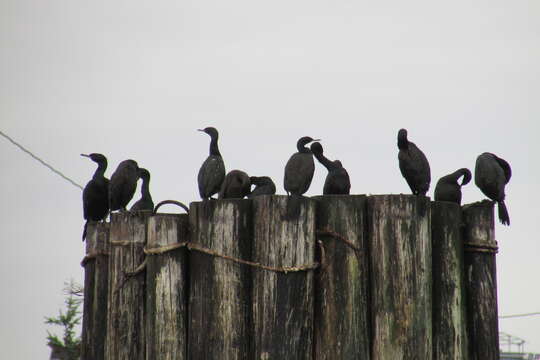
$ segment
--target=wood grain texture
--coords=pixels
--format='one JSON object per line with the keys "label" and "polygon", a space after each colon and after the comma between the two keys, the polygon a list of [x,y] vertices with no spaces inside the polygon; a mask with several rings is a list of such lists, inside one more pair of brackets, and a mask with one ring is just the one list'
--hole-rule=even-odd
{"label": "wood grain texture", "polygon": [[370,252],[371,300],[372,324],[372,359],[417,359],[428,360],[432,358],[432,329],[431,308],[432,304],[431,251],[431,231],[429,198],[410,195],[378,195],[368,197],[368,226],[370,230],[368,237]]}
{"label": "wood grain texture", "polygon": [[327,235],[318,235],[319,239],[323,241],[325,252],[325,266],[316,273],[315,312],[315,346],[314,359],[338,360],[343,359],[370,359],[370,337],[369,300],[368,293],[369,285],[367,245],[366,240],[366,213],[367,201],[365,196],[361,195],[314,196],[317,201],[317,230],[330,230],[344,237],[360,250],[356,251],[338,239]]}
{"label": "wood grain texture", "polygon": [[467,327],[469,339],[469,360],[499,360],[498,316],[497,303],[496,262],[496,253],[471,251],[470,247],[496,247],[494,224],[493,203],[489,201],[484,201],[463,206],[464,223],[464,240],[466,245],[465,260],[465,282],[467,297]]}
{"label": "wood grain texture", "polygon": [[[109,259],[108,318],[106,349],[106,360],[142,360],[146,359],[145,306],[146,299],[145,277],[143,272],[125,281],[125,272],[132,272],[145,260],[143,249],[146,243],[146,222],[149,212],[124,213],[113,213],[111,217],[110,230],[110,237],[111,247]],[[114,245],[120,241],[123,245]]]}
{"label": "wood grain texture", "polygon": [[[189,333],[188,338],[188,354],[190,359],[249,359],[250,339],[250,276],[252,269],[225,259],[191,250],[190,255]],[[217,253],[243,259],[250,259],[252,226],[251,215],[251,200],[228,199],[230,200],[210,200],[191,204],[189,217],[191,230],[191,242],[212,250]]]}
{"label": "wood grain texture", "polygon": [[[312,359],[313,348],[314,271],[306,271],[287,273],[278,273],[254,268],[253,277],[253,359]],[[263,264],[278,267],[311,265],[315,260],[315,217],[316,201],[308,198],[298,198],[299,216],[286,221],[288,196],[265,196],[253,198],[253,214],[254,230],[253,260]]]}
{"label": "wood grain texture", "polygon": [[[187,248],[180,248],[161,254],[147,256],[146,281],[147,298],[146,309],[146,360],[158,359],[165,360],[182,360],[187,359],[187,295],[188,291],[187,284]],[[188,214],[158,214],[148,218],[147,239],[147,248],[152,249],[187,241],[189,237],[188,229],[189,223]]]}
{"label": "wood grain texture", "polygon": [[109,223],[88,222],[86,242],[86,255],[94,257],[87,261],[84,267],[85,274],[84,289],[83,319],[81,340],[81,360],[103,360],[105,356],[105,342],[107,331],[107,308],[108,286],[108,256],[106,255],[109,251]]}
{"label": "wood grain texture", "polygon": [[433,299],[433,360],[468,360],[466,324],[467,322],[466,313],[464,279],[464,252],[462,236],[462,216],[461,207],[456,203],[436,201],[431,203],[432,235]]}

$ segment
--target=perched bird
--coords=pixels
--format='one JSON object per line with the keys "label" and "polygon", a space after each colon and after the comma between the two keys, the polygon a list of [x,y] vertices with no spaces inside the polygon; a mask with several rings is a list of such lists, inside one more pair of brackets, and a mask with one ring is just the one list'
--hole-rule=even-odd
{"label": "perched bird", "polygon": [[154,205],[149,189],[150,178],[150,174],[148,170],[143,168],[139,168],[139,178],[142,179],[141,194],[141,198],[132,205],[129,211],[141,211],[146,210],[153,211]]}
{"label": "perched bird", "polygon": [[323,153],[323,146],[318,142],[313,142],[310,147],[312,152],[315,157],[328,171],[328,173],[324,183],[323,192],[324,195],[333,195],[350,194],[350,179],[348,173],[339,160],[332,161],[325,157]]}
{"label": "perched bird", "polygon": [[211,138],[209,155],[200,168],[197,178],[200,196],[203,199],[211,198],[211,196],[219,192],[225,177],[225,166],[218,147],[218,139],[219,135],[217,129],[210,127],[197,130],[207,133]]}
{"label": "perched bird", "polygon": [[259,177],[252,176],[250,179],[250,183],[256,187],[248,194],[248,198],[252,198],[256,196],[263,195],[272,195],[276,193],[276,187],[274,183],[271,178],[267,176],[263,176]]}
{"label": "perched bird", "polygon": [[233,170],[226,174],[225,179],[222,184],[218,197],[220,199],[228,199],[237,198],[241,199],[248,195],[250,192],[251,183],[248,174],[240,170]]}
{"label": "perched bird", "polygon": [[84,242],[86,236],[88,221],[99,221],[105,219],[108,213],[109,208],[108,199],[108,192],[109,180],[104,176],[107,166],[107,160],[104,155],[97,153],[88,154],[81,154],[81,156],[90,158],[90,159],[98,164],[98,166],[93,175],[92,179],[88,182],[83,190],[83,216],[86,221],[83,232],[82,238]]}
{"label": "perched bird", "polygon": [[400,171],[407,182],[411,190],[414,195],[425,195],[429,189],[431,179],[430,172],[430,167],[427,159],[423,152],[412,142],[407,140],[407,129],[400,129],[398,133],[398,143],[399,153],[398,155]]}
{"label": "perched bird", "polygon": [[304,145],[314,141],[321,141],[318,139],[313,139],[307,136],[300,138],[297,142],[297,147],[298,151],[292,155],[285,166],[284,181],[284,188],[287,194],[296,195],[302,195],[309,189],[314,173],[314,169],[315,169],[313,157],[311,150]]}
{"label": "perched bird", "polygon": [[[439,179],[436,185],[434,195],[435,201],[444,201],[458,203],[460,206],[462,197],[461,186],[465,185],[469,183],[472,177],[471,171],[466,168],[462,168],[454,172]],[[462,177],[463,177],[461,184],[457,181]]]}
{"label": "perched bird", "polygon": [[126,206],[132,198],[135,192],[139,175],[139,168],[137,162],[133,160],[125,160],[120,163],[110,179],[109,186],[109,206],[111,212],[117,210],[126,211]]}
{"label": "perched bird", "polygon": [[485,152],[478,156],[476,160],[475,171],[475,183],[486,196],[492,200],[498,202],[498,215],[500,222],[504,225],[510,225],[510,221],[508,212],[504,202],[505,198],[505,186],[510,180],[512,173],[511,168],[508,162],[491,153]]}

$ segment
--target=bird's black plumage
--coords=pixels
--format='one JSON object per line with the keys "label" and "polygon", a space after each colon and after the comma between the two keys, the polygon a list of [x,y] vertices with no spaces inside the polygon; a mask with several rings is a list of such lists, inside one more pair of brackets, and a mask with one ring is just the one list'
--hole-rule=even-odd
{"label": "bird's black plumage", "polygon": [[255,187],[248,196],[248,198],[252,198],[256,196],[263,195],[272,195],[276,193],[276,187],[274,183],[271,178],[266,176],[257,177],[253,176],[249,178],[252,186],[253,184]]}
{"label": "bird's black plumage", "polygon": [[83,232],[83,240],[85,239],[86,235],[88,221],[99,221],[104,219],[107,215],[109,209],[108,198],[108,192],[109,180],[104,176],[107,166],[107,160],[104,155],[97,153],[93,153],[91,154],[81,154],[81,156],[87,157],[98,164],[98,166],[93,175],[92,179],[88,182],[83,190],[83,216],[86,221]]}
{"label": "bird's black plumage", "polygon": [[297,142],[297,147],[298,151],[292,155],[285,166],[284,181],[284,188],[287,193],[293,195],[302,195],[308,190],[312,180],[315,168],[314,164],[313,155],[310,149],[305,146],[309,143],[317,140],[315,140],[310,137],[302,137]]}
{"label": "bird's black plumage", "polygon": [[235,198],[242,199],[250,193],[250,189],[251,185],[249,175],[243,171],[239,170],[232,170],[226,175],[221,187],[218,197],[220,199],[230,199]]}
{"label": "bird's black plumage", "polygon": [[139,178],[142,179],[141,192],[141,198],[134,203],[130,209],[130,211],[153,211],[154,205],[149,189],[150,178],[150,174],[148,170],[143,168],[139,168]]}
{"label": "bird's black plumage", "polygon": [[225,165],[219,150],[218,143],[218,139],[219,135],[217,129],[208,126],[207,128],[198,130],[207,133],[211,138],[209,155],[200,168],[197,179],[200,197],[203,199],[207,199],[219,192],[225,177]]}
{"label": "bird's black plumage", "polygon": [[349,194],[351,185],[349,176],[345,168],[344,168],[339,160],[332,161],[325,157],[322,145],[318,142],[313,142],[310,147],[312,152],[315,157],[328,171],[323,188],[323,195],[336,195]]}
{"label": "bird's black plumage", "polygon": [[398,146],[399,150],[398,157],[400,171],[407,182],[413,194],[418,195],[425,195],[429,189],[431,179],[429,162],[423,152],[412,142],[408,141],[407,136],[407,130],[401,128],[398,133]]}
{"label": "bird's black plumage", "polygon": [[139,177],[139,170],[137,162],[131,159],[129,160],[125,160],[120,163],[110,179],[109,186],[109,201],[110,211],[120,210],[125,211],[127,205],[134,195]]}
{"label": "bird's black plumage", "polygon": [[[461,190],[461,186],[468,184],[470,182],[472,175],[470,171],[466,168],[461,168],[452,173],[447,175],[440,178],[437,183],[435,188],[434,195],[435,201],[442,201],[453,202],[459,204],[461,204],[462,195]],[[463,177],[461,184],[457,181],[462,177]]]}
{"label": "bird's black plumage", "polygon": [[486,196],[492,200],[498,202],[498,214],[500,222],[504,225],[510,225],[510,221],[508,211],[505,204],[505,186],[509,181],[512,175],[511,167],[508,162],[492,153],[485,152],[477,157],[475,167],[475,183]]}

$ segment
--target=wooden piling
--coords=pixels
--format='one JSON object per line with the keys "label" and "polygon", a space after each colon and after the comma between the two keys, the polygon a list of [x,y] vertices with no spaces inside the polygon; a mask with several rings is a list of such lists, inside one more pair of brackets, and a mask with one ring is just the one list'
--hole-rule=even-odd
{"label": "wooden piling", "polygon": [[[312,270],[285,273],[269,271],[255,268],[253,274],[253,325],[252,334],[254,341],[252,359],[312,359],[313,345],[314,274]],[[254,240],[253,249],[253,261],[273,267],[301,267],[315,263],[315,217],[316,201],[308,198],[295,199],[299,208],[299,214],[293,218],[288,217],[287,205],[289,200],[288,196],[260,196],[253,199]]]}
{"label": "wooden piling", "polygon": [[146,313],[146,360],[158,359],[165,360],[182,360],[187,359],[187,268],[186,264],[187,256],[185,247],[173,248],[175,244],[188,241],[188,214],[158,214],[148,218],[147,237],[147,243],[146,288],[147,292]]}
{"label": "wooden piling", "polygon": [[493,203],[487,200],[481,202],[465,205],[463,211],[465,226],[464,230],[465,256],[465,284],[467,296],[467,326],[469,342],[469,360],[499,360],[498,322],[496,269],[496,260],[497,242],[495,241],[494,226]]}
{"label": "wooden piling", "polygon": [[[189,273],[190,277],[188,354],[190,359],[249,359],[250,337],[250,278],[251,268],[220,257],[192,250],[189,259],[190,264]],[[199,245],[216,253],[240,259],[249,259],[251,255],[251,236],[252,232],[251,209],[251,200],[215,200],[191,203],[189,216],[191,232],[191,241],[194,246]]]}
{"label": "wooden piling", "polygon": [[145,306],[146,292],[144,271],[128,277],[128,274],[142,269],[140,266],[146,258],[143,251],[146,241],[146,220],[150,212],[111,213],[110,234],[110,243],[111,247],[109,259],[108,319],[106,349],[106,360],[144,360],[146,351],[145,314]]}
{"label": "wooden piling", "polygon": [[432,339],[431,298],[432,294],[431,277],[431,231],[429,198],[410,195],[377,195],[368,197],[368,216],[370,261],[372,329],[372,349],[371,356],[373,360],[404,359],[418,359],[427,360],[432,359]]}
{"label": "wooden piling", "polygon": [[433,360],[468,360],[466,324],[467,325],[464,283],[464,255],[462,235],[462,216],[461,207],[453,202],[431,202],[433,291]]}
{"label": "wooden piling", "polygon": [[369,301],[368,294],[369,283],[367,246],[366,241],[366,197],[362,195],[345,196],[338,195],[334,196],[318,196],[313,198],[317,201],[317,238],[323,241],[325,256],[324,268],[320,269],[316,275],[315,308],[315,348],[314,359],[336,360],[343,359],[370,359]]}
{"label": "wooden piling", "polygon": [[84,268],[85,274],[84,287],[83,321],[82,325],[81,346],[81,360],[103,360],[105,356],[105,342],[107,331],[107,309],[108,281],[109,223],[102,223],[92,222],[88,224],[86,242],[86,255],[81,264]]}

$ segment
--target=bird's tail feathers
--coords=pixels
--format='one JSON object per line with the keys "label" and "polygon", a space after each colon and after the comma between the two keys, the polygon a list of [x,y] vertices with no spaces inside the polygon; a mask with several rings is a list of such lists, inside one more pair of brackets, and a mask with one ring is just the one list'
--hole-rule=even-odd
{"label": "bird's tail feathers", "polygon": [[285,219],[288,220],[293,220],[299,217],[301,209],[301,202],[302,196],[298,195],[290,195],[288,198],[286,210],[286,215]]}
{"label": "bird's tail feathers", "polygon": [[500,201],[499,203],[498,201],[498,214],[500,222],[504,225],[510,226],[510,221],[508,211],[504,201]]}
{"label": "bird's tail feathers", "polygon": [[85,223],[82,235],[82,241],[84,241],[86,237],[87,233],[88,219]]}

